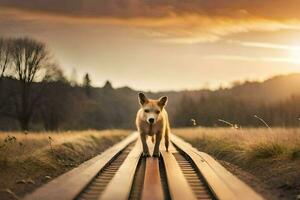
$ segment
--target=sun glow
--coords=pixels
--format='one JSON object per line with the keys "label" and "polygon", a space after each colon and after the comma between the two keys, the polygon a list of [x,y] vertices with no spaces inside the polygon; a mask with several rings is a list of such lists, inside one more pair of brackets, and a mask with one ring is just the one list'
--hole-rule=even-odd
{"label": "sun glow", "polygon": [[300,64],[300,46],[298,47],[296,47],[291,49],[289,55],[290,53],[289,58],[293,63]]}

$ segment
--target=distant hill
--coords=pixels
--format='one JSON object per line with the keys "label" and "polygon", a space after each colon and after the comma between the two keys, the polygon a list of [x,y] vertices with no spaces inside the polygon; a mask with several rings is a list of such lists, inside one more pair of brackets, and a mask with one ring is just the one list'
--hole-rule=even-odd
{"label": "distant hill", "polygon": [[[263,82],[246,82],[238,86],[225,90],[230,95],[238,96],[242,98],[249,98],[254,100],[258,100],[270,103],[272,103],[284,100],[292,96],[293,95],[300,94],[300,74],[292,74],[286,75],[276,76],[267,80]],[[220,91],[215,91],[218,92]]]}

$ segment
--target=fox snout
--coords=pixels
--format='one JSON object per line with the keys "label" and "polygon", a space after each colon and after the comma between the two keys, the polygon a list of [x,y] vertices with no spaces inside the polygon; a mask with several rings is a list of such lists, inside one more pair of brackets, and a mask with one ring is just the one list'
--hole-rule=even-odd
{"label": "fox snout", "polygon": [[144,111],[143,117],[142,121],[143,120],[149,124],[152,125],[152,124],[156,124],[160,117],[159,114],[153,113],[145,113]]}
{"label": "fox snout", "polygon": [[153,124],[155,120],[154,118],[149,118],[148,121],[148,123]]}

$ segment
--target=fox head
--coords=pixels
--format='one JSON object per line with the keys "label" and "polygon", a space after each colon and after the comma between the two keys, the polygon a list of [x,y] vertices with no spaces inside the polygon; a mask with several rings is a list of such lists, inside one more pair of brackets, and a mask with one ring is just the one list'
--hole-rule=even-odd
{"label": "fox head", "polygon": [[138,97],[140,105],[141,105],[142,113],[142,120],[143,120],[150,124],[155,124],[158,120],[163,109],[167,103],[168,98],[165,96],[162,97],[156,100],[152,99],[148,99],[143,93],[139,93]]}

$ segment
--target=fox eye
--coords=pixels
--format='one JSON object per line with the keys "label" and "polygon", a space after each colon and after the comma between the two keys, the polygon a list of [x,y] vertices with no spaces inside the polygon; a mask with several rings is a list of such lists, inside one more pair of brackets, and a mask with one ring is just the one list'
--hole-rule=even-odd
{"label": "fox eye", "polygon": [[149,113],[149,109],[145,109],[144,112]]}
{"label": "fox eye", "polygon": [[156,110],[156,114],[159,114],[161,112],[158,110]]}

